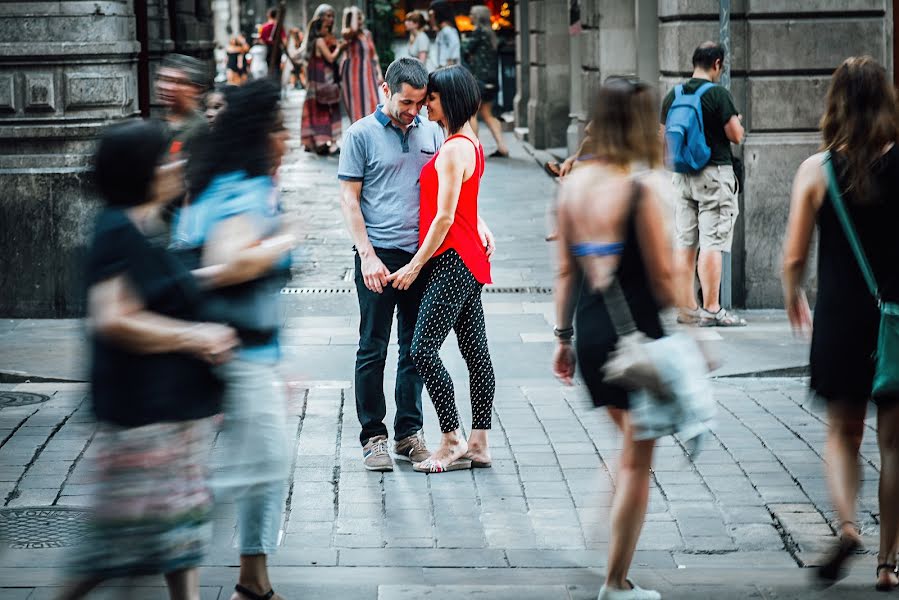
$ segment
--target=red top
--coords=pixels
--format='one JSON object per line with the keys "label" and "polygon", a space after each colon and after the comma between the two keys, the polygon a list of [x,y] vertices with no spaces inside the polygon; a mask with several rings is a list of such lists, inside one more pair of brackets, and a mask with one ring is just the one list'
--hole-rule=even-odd
{"label": "red top", "polygon": [[[483,147],[464,135],[453,135],[445,141],[458,137],[468,140],[476,147],[476,169],[470,178],[462,183],[454,220],[443,242],[433,256],[435,257],[450,249],[455,249],[467,267],[478,282],[482,284],[492,283],[490,272],[490,267],[485,248],[481,243],[477,228],[478,218],[477,204],[480,179],[484,173],[485,161]],[[438,178],[435,163],[440,151],[422,168],[420,176],[420,217],[419,244],[423,242],[437,212]]]}

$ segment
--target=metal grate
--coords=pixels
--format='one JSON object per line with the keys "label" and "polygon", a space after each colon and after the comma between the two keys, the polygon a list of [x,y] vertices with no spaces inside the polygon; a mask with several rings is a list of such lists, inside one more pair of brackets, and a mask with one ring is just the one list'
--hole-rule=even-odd
{"label": "metal grate", "polygon": [[493,294],[552,294],[554,288],[543,286],[494,286],[490,285],[483,288],[484,293]]}
{"label": "metal grate", "polygon": [[0,509],[0,543],[12,549],[37,549],[58,548],[76,545],[88,532],[90,512],[80,508],[59,507],[45,508],[38,507],[34,508]]}
{"label": "metal grate", "polygon": [[354,289],[347,287],[334,287],[330,288],[322,287],[286,287],[281,289],[281,294],[322,295],[338,295],[351,294]]}
{"label": "metal grate", "polygon": [[14,407],[23,406],[41,403],[48,401],[50,397],[42,394],[27,392],[5,391],[0,393],[0,407]]}

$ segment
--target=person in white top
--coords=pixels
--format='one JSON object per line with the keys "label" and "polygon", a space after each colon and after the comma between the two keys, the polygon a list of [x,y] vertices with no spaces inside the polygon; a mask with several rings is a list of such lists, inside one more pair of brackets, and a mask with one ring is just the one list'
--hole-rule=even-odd
{"label": "person in white top", "polygon": [[407,48],[410,57],[417,59],[428,68],[429,66],[429,60],[430,40],[424,30],[428,22],[420,11],[411,11],[406,16],[404,22],[406,30],[409,34],[409,40]]}
{"label": "person in white top", "polygon": [[429,13],[432,27],[438,30],[435,42],[435,63],[437,68],[461,63],[461,40],[455,24],[455,18],[452,6],[445,0],[436,0],[431,3]]}

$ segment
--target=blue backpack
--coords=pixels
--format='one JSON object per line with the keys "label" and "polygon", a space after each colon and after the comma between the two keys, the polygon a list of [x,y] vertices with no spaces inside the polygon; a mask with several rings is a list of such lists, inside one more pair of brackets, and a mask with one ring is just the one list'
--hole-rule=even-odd
{"label": "blue backpack", "polygon": [[702,115],[701,98],[706,91],[715,85],[710,82],[702,84],[693,94],[685,94],[682,83],[675,88],[675,97],[666,117],[665,134],[670,166],[676,173],[695,173],[703,169],[709,161],[711,152],[705,138]]}

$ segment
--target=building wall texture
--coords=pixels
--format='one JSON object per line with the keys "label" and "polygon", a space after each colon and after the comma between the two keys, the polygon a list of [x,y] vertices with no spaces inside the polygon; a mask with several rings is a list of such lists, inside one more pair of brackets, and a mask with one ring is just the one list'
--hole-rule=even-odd
{"label": "building wall texture", "polygon": [[[892,3],[884,0],[733,0],[731,23],[731,90],[747,131],[744,145],[735,151],[744,158],[746,181],[733,256],[734,303],[753,308],[782,306],[779,272],[792,180],[801,161],[816,150],[821,142],[817,127],[831,73],[847,56],[870,54],[892,71],[893,35]],[[719,2],[715,0],[668,0],[629,2],[618,0],[582,0],[581,7],[583,33],[553,38],[559,46],[542,50],[545,54],[560,55],[579,43],[582,68],[571,76],[583,79],[581,101],[568,103],[570,107],[589,107],[590,99],[601,80],[612,74],[636,74],[652,80],[656,76],[662,94],[692,73],[691,54],[699,42],[719,39]],[[535,61],[532,49],[529,118],[526,124],[531,129],[530,106],[545,117],[540,132],[529,131],[529,140],[537,147],[553,146],[554,134],[546,129],[564,132],[570,122],[560,115],[550,88],[537,84],[550,76],[542,61]],[[654,20],[658,36],[652,39],[646,11],[657,10]],[[528,1],[530,11],[548,0]]]}

